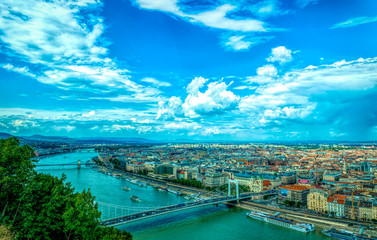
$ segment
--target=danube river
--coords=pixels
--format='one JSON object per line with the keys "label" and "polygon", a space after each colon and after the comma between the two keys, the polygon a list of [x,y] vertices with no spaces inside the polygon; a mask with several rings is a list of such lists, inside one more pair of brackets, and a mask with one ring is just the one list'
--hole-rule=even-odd
{"label": "danube river", "polygon": [[[131,232],[136,240],[155,240],[178,239],[197,240],[201,239],[205,240],[212,239],[243,239],[241,240],[254,239],[278,240],[285,239],[323,239],[328,238],[321,234],[319,230],[306,234],[255,220],[246,217],[246,210],[235,208],[229,208],[224,205],[211,206],[170,214],[120,226],[118,228]],[[147,188],[134,185],[124,180],[120,179],[100,173],[90,168],[84,168],[80,169],[69,167],[37,167],[37,170],[57,176],[61,176],[64,173],[77,191],[89,188],[94,196],[96,197],[96,201],[125,206],[142,207],[163,206],[186,201],[184,198],[167,192],[160,192],[149,186]],[[79,159],[83,164],[97,154],[93,152],[79,152],[77,153],[64,154],[41,159],[38,164],[51,164],[77,162]],[[140,202],[133,202],[129,199],[131,195],[137,195],[142,201]],[[132,189],[129,191],[125,191],[120,188],[126,185]]]}

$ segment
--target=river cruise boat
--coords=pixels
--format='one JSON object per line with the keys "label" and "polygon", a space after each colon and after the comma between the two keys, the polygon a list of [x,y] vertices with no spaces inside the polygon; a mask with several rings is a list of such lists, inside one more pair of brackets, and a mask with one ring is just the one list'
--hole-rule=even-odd
{"label": "river cruise boat", "polygon": [[133,201],[138,202],[142,201],[139,199],[140,198],[134,195],[133,195],[129,198]]}
{"label": "river cruise boat", "polygon": [[126,191],[130,191],[132,189],[126,186],[125,186],[121,188]]}
{"label": "river cruise boat", "polygon": [[315,228],[313,224],[304,223],[300,223],[280,217],[277,216],[281,213],[278,212],[273,215],[263,212],[253,211],[249,211],[246,215],[251,218],[270,223],[276,225],[302,232],[307,233],[315,230]]}
{"label": "river cruise boat", "polygon": [[377,238],[371,237],[369,237],[363,234],[358,234],[342,229],[338,230],[334,228],[329,228],[331,229],[326,229],[322,231],[322,234],[335,239],[348,240],[377,240]]}
{"label": "river cruise boat", "polygon": [[169,192],[177,195],[180,196],[183,194],[178,190],[177,191],[172,189],[167,188],[168,193]]}

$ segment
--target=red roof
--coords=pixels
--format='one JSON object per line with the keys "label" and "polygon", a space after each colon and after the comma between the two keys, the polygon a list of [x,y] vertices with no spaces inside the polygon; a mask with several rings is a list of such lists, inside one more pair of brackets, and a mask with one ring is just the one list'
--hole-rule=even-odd
{"label": "red roof", "polygon": [[270,181],[268,180],[263,180],[263,186],[268,186],[272,185]]}
{"label": "red roof", "polygon": [[287,186],[283,186],[280,188],[289,190],[302,191],[308,189],[308,187],[300,185],[291,185]]}
{"label": "red roof", "polygon": [[337,202],[339,204],[344,204],[346,199],[349,197],[346,195],[336,194],[334,195],[333,195],[329,197],[328,197],[327,201],[330,202]]}

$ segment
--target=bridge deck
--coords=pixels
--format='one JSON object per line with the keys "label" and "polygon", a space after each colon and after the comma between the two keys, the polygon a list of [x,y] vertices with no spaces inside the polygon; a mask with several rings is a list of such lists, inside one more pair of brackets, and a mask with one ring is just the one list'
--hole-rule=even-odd
{"label": "bridge deck", "polygon": [[254,195],[266,194],[266,192],[262,193],[255,193],[241,194],[237,200],[237,196],[232,196],[222,197],[193,202],[183,203],[178,204],[165,207],[147,211],[132,214],[124,216],[114,218],[103,221],[101,223],[108,226],[115,226],[124,224],[145,219],[162,215],[180,211],[201,207],[215,204],[234,201],[241,200],[249,198]]}

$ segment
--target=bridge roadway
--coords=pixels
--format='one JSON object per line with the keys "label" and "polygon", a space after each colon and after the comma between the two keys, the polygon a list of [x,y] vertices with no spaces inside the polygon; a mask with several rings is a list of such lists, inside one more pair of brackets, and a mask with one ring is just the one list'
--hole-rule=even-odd
{"label": "bridge roadway", "polygon": [[[76,162],[74,163],[58,164],[36,164],[36,167],[40,167],[53,166],[76,166],[79,164]],[[81,166],[91,166],[96,164],[90,163],[82,163]]]}
{"label": "bridge roadway", "polygon": [[171,213],[186,210],[215,204],[247,199],[254,195],[269,194],[270,191],[266,191],[268,192],[254,193],[240,194],[238,200],[236,196],[230,196],[208,199],[204,200],[177,204],[156,209],[146,211],[132,214],[102,221],[101,224],[109,226],[115,226],[124,224],[149,218]]}

